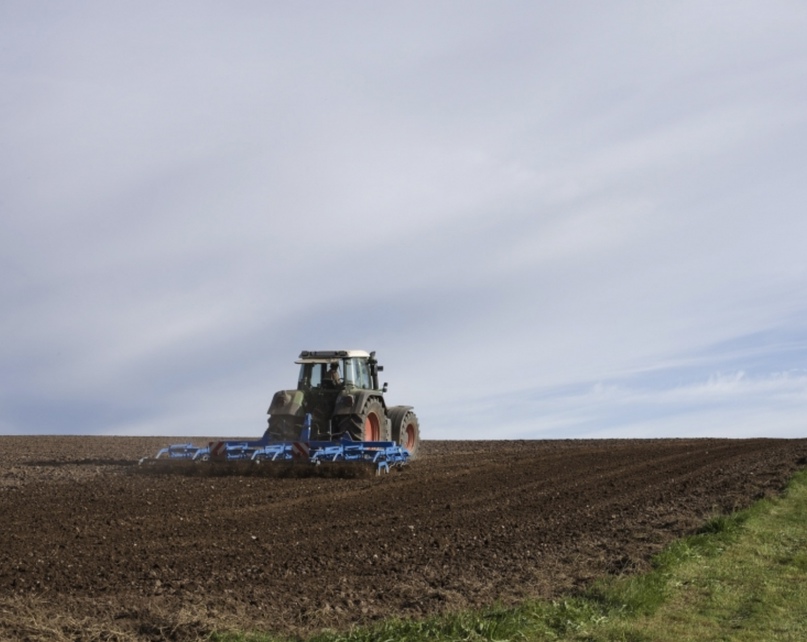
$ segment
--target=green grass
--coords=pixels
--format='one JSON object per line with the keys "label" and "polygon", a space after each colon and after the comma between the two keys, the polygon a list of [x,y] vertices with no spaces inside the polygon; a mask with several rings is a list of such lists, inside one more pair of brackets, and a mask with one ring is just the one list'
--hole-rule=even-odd
{"label": "green grass", "polygon": [[[308,638],[306,642],[385,642],[422,641],[445,642],[518,641],[531,642],[560,640],[644,642],[730,640],[807,640],[807,470],[795,475],[784,495],[779,498],[759,501],[747,510],[712,520],[697,534],[674,543],[655,557],[652,571],[643,575],[608,578],[597,583],[584,594],[564,599],[529,603],[514,609],[492,607],[482,612],[470,612],[421,620],[390,620],[372,628],[358,629],[345,633],[325,633]],[[288,638],[258,634],[227,633],[212,638],[217,642],[286,642]]]}

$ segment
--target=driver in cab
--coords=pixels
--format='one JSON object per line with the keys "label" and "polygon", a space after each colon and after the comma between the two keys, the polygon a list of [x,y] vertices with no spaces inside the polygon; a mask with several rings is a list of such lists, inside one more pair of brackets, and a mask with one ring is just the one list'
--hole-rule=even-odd
{"label": "driver in cab", "polygon": [[331,382],[335,386],[340,385],[342,381],[339,372],[339,367],[337,362],[332,362],[330,366],[326,376],[326,381]]}

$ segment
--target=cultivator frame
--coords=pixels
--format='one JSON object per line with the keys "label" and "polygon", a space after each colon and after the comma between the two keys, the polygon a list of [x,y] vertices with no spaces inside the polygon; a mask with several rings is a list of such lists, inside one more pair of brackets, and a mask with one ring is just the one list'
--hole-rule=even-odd
{"label": "cultivator frame", "polygon": [[272,441],[266,436],[258,440],[241,440],[209,442],[208,446],[199,446],[189,443],[170,445],[160,450],[154,458],[145,457],[140,460],[140,465],[167,464],[169,469],[176,463],[208,464],[212,467],[222,463],[265,464],[268,468],[282,464],[303,467],[341,465],[351,467],[362,465],[371,469],[378,475],[389,472],[391,468],[401,468],[409,462],[410,454],[406,448],[391,441],[355,441],[345,438],[338,442],[310,440],[312,417],[307,413],[298,441]]}

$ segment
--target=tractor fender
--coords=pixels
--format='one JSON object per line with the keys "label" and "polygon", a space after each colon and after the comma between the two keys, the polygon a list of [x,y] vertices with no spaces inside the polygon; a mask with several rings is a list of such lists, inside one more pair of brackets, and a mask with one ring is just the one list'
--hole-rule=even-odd
{"label": "tractor fender", "polygon": [[343,392],[337,399],[333,414],[334,416],[355,415],[360,413],[369,399],[373,398],[378,400],[387,412],[386,404],[380,391],[366,390],[353,390],[348,392]]}
{"label": "tractor fender", "polygon": [[401,420],[405,417],[407,412],[416,408],[413,406],[391,406],[385,410],[387,410],[387,415],[392,422],[392,432],[395,433],[395,429],[400,427]]}
{"label": "tractor fender", "polygon": [[275,393],[268,409],[267,414],[272,415],[279,415],[302,416],[303,412],[304,394],[301,390],[282,390]]}

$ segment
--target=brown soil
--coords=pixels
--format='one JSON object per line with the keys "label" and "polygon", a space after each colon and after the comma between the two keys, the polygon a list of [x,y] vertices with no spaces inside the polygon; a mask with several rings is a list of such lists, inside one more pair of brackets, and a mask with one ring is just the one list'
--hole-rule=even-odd
{"label": "brown soil", "polygon": [[421,457],[404,470],[371,479],[270,478],[249,476],[210,477],[144,473],[134,462],[168,442],[165,438],[80,437],[0,437],[0,638],[41,640],[193,640],[214,629],[269,630],[294,634],[367,622],[389,616],[420,616],[470,607],[560,595],[600,576],[646,569],[651,555],[674,538],[693,531],[712,516],[745,506],[758,497],[779,492],[796,469],[807,463],[807,440],[614,440],[588,441],[424,442]]}

